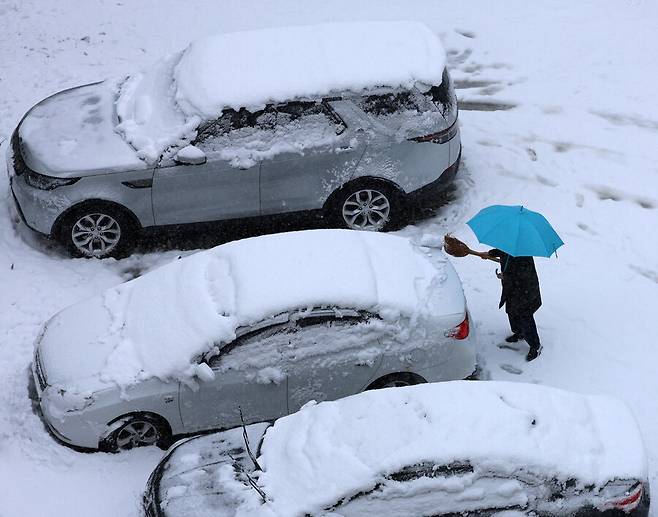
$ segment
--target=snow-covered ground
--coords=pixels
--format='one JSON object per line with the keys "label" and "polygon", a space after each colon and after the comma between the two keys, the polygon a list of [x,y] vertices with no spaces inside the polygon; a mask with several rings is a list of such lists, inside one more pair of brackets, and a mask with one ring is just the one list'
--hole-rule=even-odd
{"label": "snow-covered ground", "polygon": [[[450,232],[476,246],[464,220],[492,203],[523,204],[548,216],[566,243],[555,260],[537,259],[544,305],[536,316],[545,351],[538,360],[526,365],[521,353],[496,348],[508,331],[505,313],[496,310],[500,287],[491,265],[476,258],[455,259],[478,330],[487,372],[495,379],[535,382],[584,392],[614,394],[629,404],[638,417],[649,452],[651,482],[658,480],[658,413],[655,338],[658,334],[655,297],[658,293],[658,154],[655,143],[658,132],[658,111],[653,82],[658,76],[655,29],[658,3],[638,0],[624,2],[591,0],[532,3],[516,0],[496,4],[495,10],[487,0],[449,3],[429,1],[332,2],[279,0],[178,2],[170,0],[0,0],[0,141],[8,137],[22,114],[34,103],[57,90],[136,70],[188,44],[191,39],[224,31],[333,21],[372,20],[418,20],[426,23],[442,37],[462,105],[461,120],[464,155],[456,201],[429,220],[402,230],[413,238]],[[163,453],[154,448],[117,455],[76,453],[53,442],[32,410],[27,391],[27,367],[31,359],[33,341],[41,324],[57,310],[177,257],[181,251],[151,252],[120,261],[70,260],[57,248],[31,235],[12,220],[4,166],[0,169],[0,358],[0,516],[87,515],[135,516],[146,477]]]}

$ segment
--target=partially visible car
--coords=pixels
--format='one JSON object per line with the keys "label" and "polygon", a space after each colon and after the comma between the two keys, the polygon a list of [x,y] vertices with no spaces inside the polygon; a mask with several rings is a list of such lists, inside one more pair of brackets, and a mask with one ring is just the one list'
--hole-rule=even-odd
{"label": "partially visible car", "polygon": [[188,439],[175,444],[149,477],[143,504],[147,517],[275,517],[330,516],[343,517],[533,516],[542,517],[647,517],[650,501],[646,456],[637,423],[628,408],[616,399],[600,396],[586,396],[534,384],[454,381],[363,393],[340,400],[306,406],[296,413],[279,419],[271,427],[261,424],[240,429]]}
{"label": "partially visible car", "polygon": [[345,230],[315,230],[269,235],[233,242],[186,257],[62,310],[46,323],[36,342],[33,374],[43,418],[54,435],[67,445],[115,451],[145,445],[169,446],[170,437],[274,419],[295,411],[310,400],[331,400],[372,388],[467,378],[476,370],[475,342],[460,279],[441,250],[417,245],[397,235]]}
{"label": "partially visible car", "polygon": [[6,158],[11,187],[19,214],[29,228],[61,241],[74,256],[105,258],[128,255],[144,228],[175,227],[181,232],[190,225],[282,215],[304,218],[320,216],[335,226],[355,229],[388,230],[404,222],[408,207],[435,207],[443,203],[442,193],[457,173],[461,152],[456,99],[440,40],[425,25],[409,22],[370,22],[279,28],[219,35],[194,42],[186,50],[164,58],[143,73],[64,90],[38,103],[27,112],[13,133]]}

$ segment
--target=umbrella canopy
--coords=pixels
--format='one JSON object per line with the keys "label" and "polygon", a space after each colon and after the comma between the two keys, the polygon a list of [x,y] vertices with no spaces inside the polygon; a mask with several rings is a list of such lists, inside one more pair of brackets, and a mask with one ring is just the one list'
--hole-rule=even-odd
{"label": "umbrella canopy", "polygon": [[564,244],[545,217],[538,213],[519,206],[494,205],[483,209],[467,223],[476,235],[480,243],[491,245],[513,256],[537,256],[550,257],[558,248]]}

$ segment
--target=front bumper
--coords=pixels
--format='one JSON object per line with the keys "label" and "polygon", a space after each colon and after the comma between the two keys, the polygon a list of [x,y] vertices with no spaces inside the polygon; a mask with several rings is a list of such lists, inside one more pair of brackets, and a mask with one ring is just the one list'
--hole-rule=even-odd
{"label": "front bumper", "polygon": [[46,236],[50,236],[55,222],[61,213],[62,213],[72,204],[66,197],[52,191],[40,190],[27,185],[23,176],[10,176],[10,188],[13,196],[17,211],[23,221],[30,229]]}
{"label": "front bumper", "polygon": [[98,434],[94,427],[87,422],[77,413],[69,414],[62,417],[55,416],[49,406],[47,398],[42,397],[46,388],[40,376],[34,361],[31,367],[31,375],[30,383],[35,389],[30,391],[36,398],[33,400],[36,411],[50,435],[59,443],[73,448],[84,453],[98,449]]}

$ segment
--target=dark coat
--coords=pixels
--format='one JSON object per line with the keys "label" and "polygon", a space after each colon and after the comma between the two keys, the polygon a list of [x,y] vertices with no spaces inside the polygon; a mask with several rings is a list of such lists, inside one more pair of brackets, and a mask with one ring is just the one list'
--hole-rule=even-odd
{"label": "dark coat", "polygon": [[542,303],[540,294],[539,283],[533,259],[532,257],[513,257],[498,249],[493,249],[488,254],[500,258],[502,278],[502,292],[499,307],[506,306],[506,312],[511,314],[528,313],[532,314],[538,310]]}

